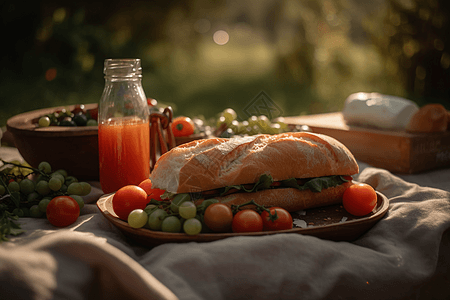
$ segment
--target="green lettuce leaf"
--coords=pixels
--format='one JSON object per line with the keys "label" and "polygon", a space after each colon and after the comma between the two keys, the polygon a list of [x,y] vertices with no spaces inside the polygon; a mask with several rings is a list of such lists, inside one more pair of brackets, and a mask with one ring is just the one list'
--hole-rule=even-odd
{"label": "green lettuce leaf", "polygon": [[281,186],[286,187],[296,188],[300,190],[304,190],[309,189],[314,192],[320,192],[324,189],[337,186],[349,181],[342,176],[338,175],[328,176],[313,178],[309,180],[303,185],[298,184],[296,179],[292,178],[285,180],[281,182]]}

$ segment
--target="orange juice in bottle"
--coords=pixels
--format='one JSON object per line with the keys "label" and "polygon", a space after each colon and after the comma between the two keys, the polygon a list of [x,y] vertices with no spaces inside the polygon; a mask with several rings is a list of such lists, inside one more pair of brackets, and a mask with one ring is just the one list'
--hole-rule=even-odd
{"label": "orange juice in bottle", "polygon": [[150,173],[149,128],[149,111],[146,97],[141,84],[142,72],[140,59],[106,59],[105,64],[105,87],[99,105],[99,126],[98,135],[99,143],[100,183],[104,193],[112,193],[126,185],[137,185],[143,180],[148,178]]}

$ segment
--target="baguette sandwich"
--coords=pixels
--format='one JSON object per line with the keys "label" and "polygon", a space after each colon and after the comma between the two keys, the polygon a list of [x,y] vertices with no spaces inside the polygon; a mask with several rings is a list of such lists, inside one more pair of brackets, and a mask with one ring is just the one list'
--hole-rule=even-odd
{"label": "baguette sandwich", "polygon": [[290,212],[317,207],[340,203],[345,189],[353,184],[351,176],[360,172],[352,153],[342,144],[329,136],[304,132],[294,132],[275,135],[260,135],[227,139],[216,138],[197,140],[175,147],[160,157],[150,176],[153,187],[165,190],[168,198],[180,193],[189,193],[193,199],[203,200],[213,198],[222,203],[238,205],[252,200],[267,207],[279,206]]}

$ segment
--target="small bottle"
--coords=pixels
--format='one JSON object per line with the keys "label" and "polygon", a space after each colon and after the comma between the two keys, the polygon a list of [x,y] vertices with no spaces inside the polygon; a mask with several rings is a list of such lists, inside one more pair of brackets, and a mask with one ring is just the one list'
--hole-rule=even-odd
{"label": "small bottle", "polygon": [[105,85],[99,105],[98,126],[100,182],[102,190],[106,194],[114,192],[126,185],[137,185],[142,181],[148,178],[150,174],[149,123],[149,111],[146,97],[142,85],[142,71],[140,59],[106,59],[104,63]]}

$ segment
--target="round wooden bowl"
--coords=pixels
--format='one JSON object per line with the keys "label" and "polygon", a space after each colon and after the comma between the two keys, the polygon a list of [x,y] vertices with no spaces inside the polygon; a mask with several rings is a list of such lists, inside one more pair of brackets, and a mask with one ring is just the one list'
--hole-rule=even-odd
{"label": "round wooden bowl", "polygon": [[[34,167],[38,166],[40,162],[45,161],[49,162],[53,170],[64,169],[71,175],[76,177],[80,180],[99,180],[98,132],[98,126],[87,126],[71,127],[53,126],[41,128],[36,124],[41,116],[60,110],[65,109],[73,110],[75,105],[71,106],[65,106],[41,109],[20,114],[10,118],[7,122],[7,130],[12,134],[15,146],[27,163]],[[88,104],[84,106],[88,110],[96,108],[99,104]]]}

